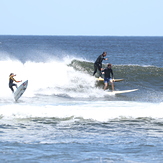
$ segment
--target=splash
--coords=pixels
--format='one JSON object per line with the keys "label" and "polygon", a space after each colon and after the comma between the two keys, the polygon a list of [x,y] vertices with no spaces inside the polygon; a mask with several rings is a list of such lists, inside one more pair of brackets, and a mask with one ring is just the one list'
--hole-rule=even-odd
{"label": "splash", "polygon": [[25,95],[28,96],[33,96],[37,94],[50,95],[56,94],[54,95],[63,94],[68,95],[72,97],[81,96],[79,97],[84,96],[88,97],[89,95],[87,94],[91,94],[96,90],[94,77],[86,73],[84,73],[80,71],[75,70],[73,67],[69,66],[71,59],[66,57],[63,61],[59,61],[55,59],[54,58],[50,60],[48,56],[47,61],[41,62],[31,61],[27,61],[24,63],[16,59],[9,59],[1,61],[0,62],[0,69],[4,71],[1,72],[1,79],[2,77],[0,88],[2,90],[0,94],[0,97],[8,96],[9,97],[11,93],[10,89],[8,87],[8,82],[9,74],[12,72],[18,75],[14,78],[17,80],[23,80],[23,81],[28,79],[29,83],[28,88]]}

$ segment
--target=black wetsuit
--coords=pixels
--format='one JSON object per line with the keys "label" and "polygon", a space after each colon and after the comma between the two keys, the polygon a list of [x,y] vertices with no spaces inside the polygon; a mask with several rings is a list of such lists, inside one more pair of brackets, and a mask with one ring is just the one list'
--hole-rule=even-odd
{"label": "black wetsuit", "polygon": [[13,87],[14,85],[17,89],[17,84],[12,83],[15,81],[16,81],[11,75],[9,78],[9,87],[12,91],[13,93],[14,91]]}
{"label": "black wetsuit", "polygon": [[111,78],[110,74],[111,74],[113,79],[113,72],[111,68],[106,68],[103,70],[101,71],[104,72],[104,78]]}
{"label": "black wetsuit", "polygon": [[94,64],[94,70],[93,77],[97,71],[98,70],[99,70],[99,74],[101,78],[102,76],[101,70],[102,66],[102,61],[105,60],[104,56],[101,54],[96,60]]}

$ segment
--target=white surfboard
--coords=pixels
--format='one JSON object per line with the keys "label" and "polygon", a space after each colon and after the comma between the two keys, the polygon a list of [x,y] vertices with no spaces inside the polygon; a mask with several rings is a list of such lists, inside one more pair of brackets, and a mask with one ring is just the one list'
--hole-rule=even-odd
{"label": "white surfboard", "polygon": [[17,89],[14,94],[14,98],[16,102],[21,96],[22,96],[26,89],[28,85],[28,80],[27,80],[21,84]]}
{"label": "white surfboard", "polygon": [[[123,79],[114,79],[115,82],[119,82],[125,80]],[[94,78],[98,81],[104,81],[104,78]]]}
{"label": "white surfboard", "polygon": [[133,90],[128,90],[116,91],[110,92],[106,92],[107,94],[112,95],[118,94],[127,93],[139,90],[137,89],[131,89]]}

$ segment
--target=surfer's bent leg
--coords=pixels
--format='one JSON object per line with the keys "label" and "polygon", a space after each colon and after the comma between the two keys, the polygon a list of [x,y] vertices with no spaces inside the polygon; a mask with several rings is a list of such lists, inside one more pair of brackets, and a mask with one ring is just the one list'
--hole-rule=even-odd
{"label": "surfer's bent leg", "polygon": [[97,70],[97,66],[98,65],[94,64],[94,71],[93,76],[96,74]]}
{"label": "surfer's bent leg", "polygon": [[17,85],[15,84],[11,84],[13,85],[9,85],[9,89],[10,88],[13,93],[14,91],[13,87],[14,85],[17,89]]}
{"label": "surfer's bent leg", "polygon": [[10,88],[13,93],[14,91],[15,90],[11,87],[13,86],[9,86],[9,88]]}
{"label": "surfer's bent leg", "polygon": [[17,84],[13,84],[12,86],[15,86],[17,89]]}
{"label": "surfer's bent leg", "polygon": [[102,65],[98,65],[97,67],[99,72],[99,77],[103,78],[102,77],[102,75],[101,68],[102,70]]}

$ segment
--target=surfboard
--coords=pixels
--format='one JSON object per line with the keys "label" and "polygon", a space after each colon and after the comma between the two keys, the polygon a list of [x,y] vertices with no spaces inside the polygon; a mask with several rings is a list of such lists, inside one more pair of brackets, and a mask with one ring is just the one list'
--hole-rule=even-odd
{"label": "surfboard", "polygon": [[125,90],[119,91],[107,92],[105,93],[112,95],[116,94],[120,94],[132,92],[139,90],[137,89],[133,89],[131,90]]}
{"label": "surfboard", "polygon": [[14,98],[16,102],[21,96],[22,96],[26,89],[28,85],[28,80],[27,80],[21,84],[17,89],[14,94]]}
{"label": "surfboard", "polygon": [[[114,78],[115,82],[119,82],[125,80],[123,79],[115,79]],[[97,81],[104,81],[104,79],[102,78],[96,78]]]}

